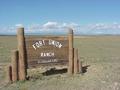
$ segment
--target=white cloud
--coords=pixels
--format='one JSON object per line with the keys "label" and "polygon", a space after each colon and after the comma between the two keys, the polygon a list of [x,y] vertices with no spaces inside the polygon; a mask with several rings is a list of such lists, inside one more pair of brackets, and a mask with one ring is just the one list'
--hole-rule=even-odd
{"label": "white cloud", "polygon": [[79,25],[75,23],[71,23],[67,25],[72,28],[75,28]]}
{"label": "white cloud", "polygon": [[78,24],[71,22],[73,23],[62,23],[61,27],[68,28],[68,27],[73,28],[75,28],[79,26]]}
{"label": "white cloud", "polygon": [[[62,23],[49,21],[49,22],[42,24],[44,25],[38,24],[33,24],[26,26],[25,27],[25,32],[28,33],[63,33],[67,32],[67,28],[70,27],[68,28],[73,28],[73,29],[76,35],[77,34],[120,34],[120,24],[118,23],[113,23],[109,24],[103,23],[90,24],[86,25],[80,25],[76,23],[72,22],[68,23],[64,22]],[[17,24],[14,26],[10,26],[0,27],[1,30],[0,33],[7,33],[5,32],[12,33],[10,32],[15,33],[16,33],[16,27],[23,27],[23,24]]]}
{"label": "white cloud", "polygon": [[52,22],[51,23],[50,21],[42,25],[43,29],[64,29],[69,27],[74,28],[75,28],[79,25],[75,23],[64,23]]}
{"label": "white cloud", "polygon": [[57,22],[48,22],[44,24],[43,27],[45,29],[57,29],[59,27]]}
{"label": "white cloud", "polygon": [[34,24],[26,26],[26,31],[30,33],[35,32],[41,31],[42,29],[40,28],[42,28],[40,24]]}
{"label": "white cloud", "polygon": [[24,27],[23,24],[17,24],[14,26],[19,27]]}

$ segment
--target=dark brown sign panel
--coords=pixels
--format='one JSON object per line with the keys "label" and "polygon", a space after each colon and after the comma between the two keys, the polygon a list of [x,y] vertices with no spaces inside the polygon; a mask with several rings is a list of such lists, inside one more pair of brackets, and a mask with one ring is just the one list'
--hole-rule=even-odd
{"label": "dark brown sign panel", "polygon": [[35,37],[30,36],[25,38],[26,46],[26,50],[27,58],[28,68],[32,67],[36,67],[41,65],[42,66],[58,65],[67,65],[68,61],[68,58],[69,54],[68,56],[69,46],[68,37],[61,37],[63,36],[56,37],[48,36],[50,37],[45,36],[47,37],[37,37],[39,36]]}

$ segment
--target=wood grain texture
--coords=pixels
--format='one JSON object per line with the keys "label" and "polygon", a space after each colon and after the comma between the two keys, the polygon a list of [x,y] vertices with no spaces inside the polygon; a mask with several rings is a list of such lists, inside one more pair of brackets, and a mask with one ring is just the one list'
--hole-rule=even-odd
{"label": "wood grain texture", "polygon": [[78,64],[79,66],[78,62],[79,64],[78,59],[78,49],[74,48],[74,74],[76,74],[80,71],[78,69],[79,67]]}
{"label": "wood grain texture", "polygon": [[25,63],[26,65],[25,60],[26,60],[25,55],[25,43],[24,32],[24,28],[18,28],[17,33],[18,44],[19,58],[19,80],[25,80],[26,78],[26,74],[27,74],[26,70],[26,66]]}
{"label": "wood grain texture", "polygon": [[18,50],[14,50],[13,49],[11,58],[12,60],[12,80],[13,82],[18,80]]}
{"label": "wood grain texture", "polygon": [[69,35],[68,33],[69,43],[69,60],[68,73],[70,75],[72,75],[74,71],[74,64],[73,51],[73,30],[71,29],[69,29]]}
{"label": "wood grain texture", "polygon": [[68,63],[68,53],[69,55],[68,50],[69,50],[68,47],[69,49],[68,37],[64,37],[60,36],[57,37],[53,36],[46,36],[42,37],[38,36],[36,37],[28,36],[25,38],[26,46],[26,53],[27,51],[26,55],[27,55],[28,68],[36,67],[41,66],[59,65],[67,65]]}

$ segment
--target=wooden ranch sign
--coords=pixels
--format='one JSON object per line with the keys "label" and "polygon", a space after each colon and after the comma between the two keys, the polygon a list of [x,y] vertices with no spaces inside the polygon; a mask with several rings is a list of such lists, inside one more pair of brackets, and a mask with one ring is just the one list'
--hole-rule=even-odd
{"label": "wooden ranch sign", "polygon": [[[25,80],[27,75],[27,68],[31,68],[40,66],[44,66],[59,65],[68,65],[68,72],[69,74],[73,74],[74,70],[73,71],[74,65],[74,60],[73,53],[74,55],[73,46],[73,31],[74,30],[70,29],[69,30],[68,36],[67,34],[66,37],[56,36],[58,37],[52,36],[46,36],[42,37],[28,36],[25,37],[24,32],[24,28],[18,28],[17,34],[18,46],[18,74],[20,75],[19,80]],[[16,55],[15,57],[17,57]],[[76,58],[75,60],[77,60]]]}
{"label": "wooden ranch sign", "polygon": [[35,37],[29,36],[28,35],[25,39],[26,47],[26,51],[28,66],[28,68],[32,67],[43,66],[63,65],[67,65],[68,63],[69,51],[68,53],[69,49],[69,43],[67,35],[66,37],[58,36],[57,37],[53,36],[42,36],[44,37],[36,36],[37,37],[33,36]]}
{"label": "wooden ranch sign", "polygon": [[[19,63],[22,69],[23,67],[24,69],[24,66],[28,68],[31,68],[41,66],[45,66],[62,65],[66,65],[71,66],[73,63],[73,30],[71,29],[69,29],[69,31],[68,35],[64,36],[32,36],[28,35],[30,36],[25,36],[24,33],[24,28],[18,28],[17,34],[18,42],[19,59]],[[69,68],[72,69],[72,68],[73,67]],[[72,72],[71,70],[70,72]]]}
{"label": "wooden ranch sign", "polygon": [[19,28],[18,28],[17,32],[18,48],[17,50],[12,51],[12,57],[11,55],[12,63],[12,64],[8,66],[8,74],[7,72],[8,80],[10,81],[25,80],[27,76],[27,70],[28,68],[32,68],[40,66],[45,66],[62,65],[66,65],[68,66],[67,69],[69,75],[75,74],[79,72],[79,67],[80,65],[81,70],[82,68],[82,64],[79,65],[79,63],[78,56],[78,50],[74,48],[73,47],[73,30],[71,29],[69,29],[69,31],[68,35],[64,36],[29,36],[25,36],[24,33],[24,29],[23,27]]}

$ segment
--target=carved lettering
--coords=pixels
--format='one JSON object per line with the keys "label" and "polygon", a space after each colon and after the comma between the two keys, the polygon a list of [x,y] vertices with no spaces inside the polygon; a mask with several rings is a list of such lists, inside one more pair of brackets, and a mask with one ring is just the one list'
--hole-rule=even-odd
{"label": "carved lettering", "polygon": [[36,42],[31,46],[36,50],[38,48],[42,47],[40,46],[51,45],[55,47],[60,48],[62,47],[62,45],[60,42],[53,40],[48,40],[48,43],[45,42],[45,40],[41,40]]}
{"label": "carved lettering", "polygon": [[44,53],[43,52],[39,55],[41,55],[41,57],[53,57],[54,56],[54,52],[50,52]]}

